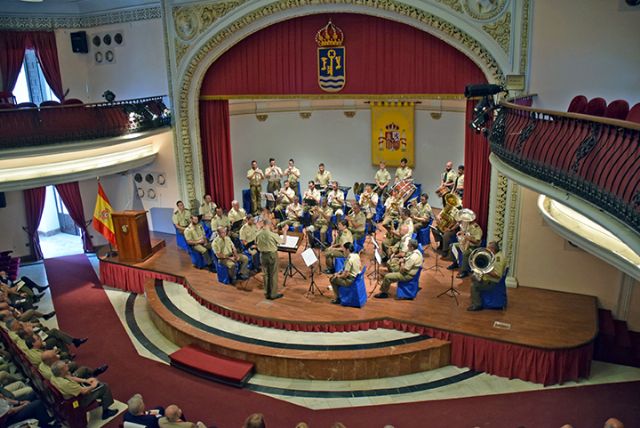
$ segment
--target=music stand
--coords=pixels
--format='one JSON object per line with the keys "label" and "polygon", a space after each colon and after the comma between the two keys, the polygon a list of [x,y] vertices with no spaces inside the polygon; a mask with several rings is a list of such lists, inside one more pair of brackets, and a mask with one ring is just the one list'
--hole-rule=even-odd
{"label": "music stand", "polygon": [[319,288],[314,279],[314,270],[315,270],[313,265],[317,262],[319,263],[319,260],[312,248],[309,248],[301,253],[302,258],[305,264],[310,270],[310,280],[309,287],[305,294],[305,298],[315,295],[316,290],[320,295],[324,296],[323,292]]}
{"label": "music stand", "polygon": [[286,282],[288,277],[292,277],[296,272],[306,280],[306,276],[292,263],[292,254],[297,253],[301,243],[303,236],[303,234],[295,232],[292,232],[287,235],[287,243],[278,245],[278,251],[286,252],[288,256],[288,262],[284,272],[284,278],[283,287],[286,287]]}
{"label": "music stand", "polygon": [[267,207],[271,207],[269,208],[272,209],[275,207],[275,201],[276,201],[274,196],[273,193],[263,192],[261,194],[264,198],[266,202]]}
{"label": "music stand", "polygon": [[[461,293],[456,289],[455,289],[453,285],[454,281],[454,270],[451,270],[451,280],[450,287],[446,290],[438,295],[437,296],[438,298],[444,295],[447,295],[454,298],[458,307],[459,303],[457,297]],[[452,249],[452,256],[455,258],[453,259],[458,261],[459,251],[456,245]]]}
{"label": "music stand", "polygon": [[373,274],[374,276],[375,284],[373,288],[369,294],[369,298],[375,292],[380,283],[380,280],[379,267],[382,262],[382,261],[378,248],[374,248],[374,271],[370,273],[368,277],[369,277]]}
{"label": "music stand", "polygon": [[[439,254],[436,247],[435,249],[432,244],[430,247],[435,254],[435,264],[426,269],[429,270],[434,270],[435,273],[439,273],[444,276],[442,269],[439,265]],[[440,236],[440,242],[443,238],[441,233],[437,228],[433,226],[429,226],[433,233],[435,238],[435,236]],[[435,239],[432,241],[437,245],[439,241]]]}

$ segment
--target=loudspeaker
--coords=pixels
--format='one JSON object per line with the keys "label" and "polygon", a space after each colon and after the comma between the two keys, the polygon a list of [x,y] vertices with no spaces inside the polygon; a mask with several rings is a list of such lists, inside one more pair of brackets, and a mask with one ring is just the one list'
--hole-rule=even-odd
{"label": "loudspeaker", "polygon": [[6,199],[5,194],[4,192],[0,192],[0,208],[5,208],[6,206]]}
{"label": "loudspeaker", "polygon": [[70,33],[71,42],[72,48],[73,53],[89,53],[88,46],[87,35],[86,31],[79,31]]}

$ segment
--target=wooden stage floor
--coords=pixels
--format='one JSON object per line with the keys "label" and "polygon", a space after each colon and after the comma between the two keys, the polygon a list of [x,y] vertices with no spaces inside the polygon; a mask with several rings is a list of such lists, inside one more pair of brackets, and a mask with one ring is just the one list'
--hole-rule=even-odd
{"label": "wooden stage floor", "polygon": [[[329,304],[333,293],[328,289],[329,276],[325,274],[314,276],[325,296],[304,297],[309,285],[308,268],[304,268],[300,254],[302,249],[293,258],[294,263],[307,277],[306,281],[298,275],[287,279],[287,286],[281,289],[285,297],[274,301],[265,300],[262,290],[257,288],[262,281],[262,274],[249,279],[250,291],[240,291],[231,286],[218,283],[216,274],[194,268],[187,253],[177,247],[174,235],[154,234],[152,238],[165,239],[167,245],[143,263],[122,263],[115,257],[100,257],[104,261],[185,278],[185,284],[203,299],[229,311],[267,320],[304,324],[353,324],[379,320],[389,320],[529,347],[548,350],[571,349],[590,343],[597,334],[597,304],[595,297],[526,287],[508,289],[508,307],[505,311],[487,310],[476,312],[465,311],[469,303],[470,279],[461,280],[454,277],[454,285],[460,292],[457,306],[455,299],[447,296],[435,297],[450,287],[451,273],[445,269],[449,262],[439,261],[442,271],[426,270],[436,261],[432,251],[428,249],[420,282],[422,289],[414,301],[370,298],[362,309]],[[368,240],[362,255],[363,264],[372,269],[372,245]],[[283,282],[283,272],[287,262],[286,255],[281,252],[279,282]],[[510,324],[510,329],[494,328],[494,321]],[[367,289],[372,290],[375,284],[367,277]],[[395,285],[390,291],[395,295]]]}

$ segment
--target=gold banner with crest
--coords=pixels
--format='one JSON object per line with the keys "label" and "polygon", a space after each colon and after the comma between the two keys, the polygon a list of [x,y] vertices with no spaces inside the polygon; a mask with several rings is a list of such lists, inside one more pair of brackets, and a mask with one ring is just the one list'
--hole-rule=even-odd
{"label": "gold banner with crest", "polygon": [[387,166],[392,167],[400,166],[400,159],[406,158],[410,167],[414,167],[415,159],[414,120],[415,102],[382,102],[371,102],[371,116],[372,132],[371,149],[373,165],[377,165],[382,161],[386,162]]}

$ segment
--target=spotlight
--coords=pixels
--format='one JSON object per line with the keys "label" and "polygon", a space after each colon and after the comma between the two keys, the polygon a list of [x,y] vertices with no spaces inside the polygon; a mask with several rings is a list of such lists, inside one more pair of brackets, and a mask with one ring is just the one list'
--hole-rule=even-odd
{"label": "spotlight", "polygon": [[492,108],[493,108],[493,103],[492,99],[486,96],[485,96],[477,103],[473,110],[474,114],[474,116],[478,116],[479,114],[483,113]]}
{"label": "spotlight", "polygon": [[475,84],[473,85],[468,85],[465,87],[464,96],[467,98],[478,97],[491,96],[505,91],[504,87],[499,85],[493,84]]}
{"label": "spotlight", "polygon": [[485,125],[489,118],[489,111],[487,111],[475,117],[474,118],[469,124],[471,128],[478,132],[482,132],[485,136],[488,133],[487,128],[483,125]]}

